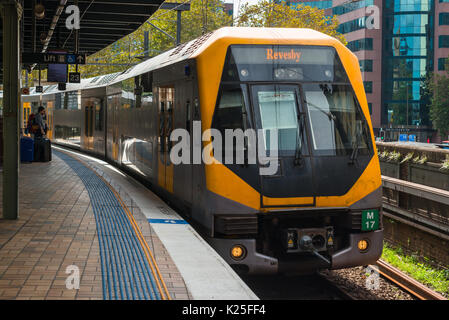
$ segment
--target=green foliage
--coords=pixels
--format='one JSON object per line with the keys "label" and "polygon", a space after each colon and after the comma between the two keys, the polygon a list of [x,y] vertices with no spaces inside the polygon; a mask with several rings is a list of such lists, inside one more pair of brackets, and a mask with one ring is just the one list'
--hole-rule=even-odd
{"label": "green foliage", "polygon": [[[99,66],[91,65],[82,67],[81,71],[83,78],[91,77],[96,75],[110,73],[125,70],[130,66],[141,61],[145,54],[144,49],[144,32],[149,31],[149,49],[148,56],[152,57],[172,48],[175,46],[175,41],[159,30],[145,22],[141,27],[131,34],[121,39],[102,50],[88,57],[88,62],[125,64],[121,66]],[[233,19],[224,11],[224,3],[219,0],[191,0],[191,11],[184,11],[181,15],[182,26],[181,31],[181,43],[187,42],[200,36],[203,34],[221,27],[231,25]],[[175,39],[176,37],[176,23],[177,15],[176,11],[170,10],[157,10],[150,18],[148,22],[161,29]],[[181,2],[171,0],[169,2]]]}
{"label": "green foliage", "polygon": [[415,163],[420,164],[424,164],[426,163],[428,159],[427,160],[427,156],[424,156],[426,155],[420,156],[418,153],[417,157],[415,157],[412,161]]}
{"label": "green foliage", "polygon": [[407,154],[400,163],[401,163],[401,164],[406,162],[410,160],[410,158],[411,160],[414,154],[415,153],[411,152]]}
{"label": "green foliage", "polygon": [[339,24],[337,16],[331,17],[324,16],[324,11],[310,6],[300,5],[293,9],[285,2],[275,3],[268,0],[264,0],[254,5],[245,4],[239,13],[239,18],[237,21],[237,26],[260,27],[274,27],[297,28],[310,28],[322,32],[338,39],[344,44],[347,44],[345,37],[336,30]]}
{"label": "green foliage", "polygon": [[432,93],[430,109],[430,118],[434,126],[440,133],[441,137],[447,137],[449,133],[449,75],[441,75],[435,74],[432,81],[429,84],[429,89]]}
{"label": "green foliage", "polygon": [[419,255],[405,255],[401,248],[394,248],[388,244],[384,243],[383,253],[381,258],[422,283],[431,287],[435,290],[447,296],[449,295],[449,269],[439,269],[432,266],[426,262],[421,262],[429,259],[424,258]]}
{"label": "green foliage", "polygon": [[[225,12],[223,0],[192,0],[190,11],[182,11],[181,43],[185,43],[211,31],[227,26],[277,27],[298,28],[311,28],[337,38],[346,45],[345,37],[336,31],[338,24],[337,17],[326,17],[323,10],[301,5],[292,10],[286,3],[276,4],[266,1],[253,6],[246,5],[242,10],[240,18],[236,21]],[[147,21],[174,38],[173,39],[146,22],[134,32],[126,36],[100,51],[89,56],[86,62],[95,64],[79,66],[82,78],[87,78],[99,75],[123,71],[135,64],[141,62],[143,58],[151,57],[175,47],[177,13],[173,10],[157,10]],[[145,31],[149,31],[149,48],[148,53],[144,53],[144,37]],[[35,70],[29,78],[30,82],[37,79],[39,74]],[[46,71],[42,71],[42,79],[46,79]],[[69,72],[75,71],[75,66],[70,66]],[[174,0],[170,0],[167,2],[181,2]]]}
{"label": "green foliage", "polygon": [[448,172],[449,170],[449,155],[446,155],[446,157],[444,161],[443,161],[441,166],[440,169],[441,171],[445,171]]}
{"label": "green foliage", "polygon": [[382,159],[386,159],[388,157],[389,153],[388,151],[383,151],[383,152],[379,154],[379,158]]}
{"label": "green foliage", "polygon": [[399,161],[399,160],[401,156],[400,152],[394,151],[392,151],[389,155],[387,160],[390,161],[395,161],[395,162]]}

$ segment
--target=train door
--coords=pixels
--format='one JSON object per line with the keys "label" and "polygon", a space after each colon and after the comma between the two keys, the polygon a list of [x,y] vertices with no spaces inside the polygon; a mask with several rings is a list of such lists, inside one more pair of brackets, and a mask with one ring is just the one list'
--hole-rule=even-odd
{"label": "train door", "polygon": [[158,185],[170,192],[173,192],[173,165],[170,160],[170,152],[171,148],[170,135],[173,129],[174,117],[173,119],[174,93],[174,87],[160,87],[158,90],[158,160]]}
{"label": "train door", "polygon": [[31,103],[29,102],[24,102],[23,105],[23,128],[26,128],[27,126],[28,120],[31,113]]}
{"label": "train door", "polygon": [[118,135],[118,111],[120,99],[120,95],[115,94],[107,96],[107,101],[105,121],[106,126],[105,130],[106,138],[106,157],[111,160],[118,161],[119,146]]}
{"label": "train door", "polygon": [[94,113],[94,109],[90,101],[85,105],[84,110],[84,148],[85,148],[89,150],[93,150],[93,135]]}
{"label": "train door", "polygon": [[[190,136],[190,146],[193,146],[192,136],[191,131],[192,133],[192,118],[193,110],[192,106],[193,102],[193,88],[192,81],[187,81],[184,86],[185,90],[184,97],[185,105],[183,106],[185,109],[185,128],[188,132]],[[193,173],[193,165],[189,164],[183,165],[184,169],[185,193],[185,199],[188,203],[192,203],[193,178],[192,180]]]}
{"label": "train door", "polygon": [[[260,196],[261,207],[306,206],[314,206],[316,202],[312,163],[308,146],[308,142],[305,124],[305,118],[299,86],[291,85],[267,84],[263,85],[254,85],[250,86],[253,109],[254,121],[258,129],[262,129],[262,136],[257,138],[264,141],[257,144],[265,150],[259,150],[259,156],[270,157],[274,155],[274,159],[267,161],[262,165],[259,160],[259,167],[266,172],[260,175],[260,183],[261,187]],[[274,170],[269,170],[270,165]]]}
{"label": "train door", "polygon": [[53,101],[48,101],[47,105],[46,114],[46,121],[48,130],[46,136],[47,134],[47,138],[51,140],[53,137],[53,115],[54,105]]}
{"label": "train door", "polygon": [[108,116],[107,118],[108,113],[108,109],[106,99],[103,99],[102,102],[102,107],[103,117],[102,122],[104,126],[103,131],[104,146],[103,153],[106,160],[108,156],[108,148],[107,144],[108,134],[108,120],[107,122]]}

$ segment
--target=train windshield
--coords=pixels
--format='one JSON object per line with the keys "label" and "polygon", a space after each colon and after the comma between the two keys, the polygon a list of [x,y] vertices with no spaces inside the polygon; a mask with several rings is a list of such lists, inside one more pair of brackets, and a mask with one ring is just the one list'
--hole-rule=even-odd
{"label": "train windshield", "polygon": [[[338,155],[370,154],[370,130],[342,64],[335,49],[327,46],[236,45],[229,48],[221,82],[246,84],[251,93],[256,125],[264,131],[264,141],[267,152],[271,147],[269,136],[273,129],[277,130],[278,139],[277,148],[281,155],[306,154],[311,150],[313,154],[325,156]],[[310,133],[308,138],[305,133],[307,129]]]}
{"label": "train windshield", "polygon": [[311,143],[315,154],[322,155],[342,155],[354,152],[355,148],[360,154],[367,154],[369,150],[369,130],[358,106],[350,85],[346,85],[318,84],[302,84],[310,129],[311,135]]}

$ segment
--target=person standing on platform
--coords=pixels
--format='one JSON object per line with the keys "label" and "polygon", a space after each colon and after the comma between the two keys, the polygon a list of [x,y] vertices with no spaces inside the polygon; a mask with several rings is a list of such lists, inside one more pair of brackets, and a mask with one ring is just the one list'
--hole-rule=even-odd
{"label": "person standing on platform", "polygon": [[44,118],[45,114],[45,109],[42,105],[38,108],[38,112],[36,116],[35,117],[35,124],[39,126],[39,127],[34,134],[35,139],[36,138],[40,138],[46,135],[46,126]]}

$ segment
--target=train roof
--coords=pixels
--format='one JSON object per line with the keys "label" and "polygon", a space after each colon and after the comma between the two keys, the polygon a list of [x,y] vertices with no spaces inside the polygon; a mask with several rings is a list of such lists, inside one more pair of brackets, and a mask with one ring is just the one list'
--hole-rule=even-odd
{"label": "train roof", "polygon": [[[315,42],[320,41],[330,41],[334,43],[338,43],[344,47],[338,40],[330,36],[312,29],[300,28],[261,28],[239,27],[224,27],[201,36],[186,43],[182,44],[159,55],[142,62],[122,72],[113,73],[84,79],[82,79],[80,84],[67,83],[66,91],[74,91],[82,89],[96,88],[105,86],[119,82],[184,60],[194,58],[198,56],[212,44],[217,41],[227,38],[240,39],[246,39],[250,42],[256,40],[259,42],[265,40],[269,43],[284,43],[288,41],[302,40]],[[44,86],[43,95],[64,92],[58,90],[56,85]],[[30,89],[30,96],[41,94],[36,92],[34,87]],[[1,97],[3,93],[0,92]]]}
{"label": "train roof", "polygon": [[340,42],[332,37],[312,29],[302,28],[261,28],[239,27],[224,27],[209,33],[205,34],[200,37],[178,46],[157,56],[147,60],[128,69],[118,76],[112,83],[117,82],[166,66],[188,59],[197,57],[208,47],[213,43],[224,38],[228,38],[254,40],[265,40],[269,43],[291,40],[312,40],[317,41],[328,40]]}

